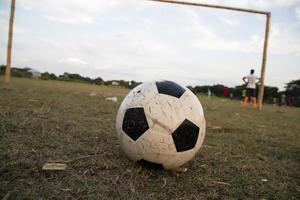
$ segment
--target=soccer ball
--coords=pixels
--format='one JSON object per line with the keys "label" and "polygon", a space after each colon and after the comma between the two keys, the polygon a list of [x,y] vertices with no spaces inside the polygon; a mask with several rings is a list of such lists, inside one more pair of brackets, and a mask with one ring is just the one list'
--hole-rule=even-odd
{"label": "soccer ball", "polygon": [[206,123],[202,106],[198,99],[189,89],[171,81],[155,81],[151,82],[146,82],[136,87],[126,96],[121,105],[117,114],[116,127],[121,147],[127,156],[134,161],[143,161],[161,166],[165,169],[177,169],[195,157],[203,142],[206,129]]}

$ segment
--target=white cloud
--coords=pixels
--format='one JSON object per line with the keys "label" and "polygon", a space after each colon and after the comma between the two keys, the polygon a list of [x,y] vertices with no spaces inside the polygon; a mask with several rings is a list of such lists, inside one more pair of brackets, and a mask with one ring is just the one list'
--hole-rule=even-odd
{"label": "white cloud", "polygon": [[23,9],[34,11],[38,11],[42,12],[45,18],[51,21],[68,24],[72,25],[85,24],[85,23],[90,24],[95,21],[95,14],[105,12],[110,9],[118,5],[118,1],[114,0],[107,1],[103,0],[88,0],[90,1],[74,0],[71,1],[67,0],[45,0],[41,1],[29,0],[21,0],[18,2]]}
{"label": "white cloud", "polygon": [[[200,16],[196,12],[186,8],[183,8],[182,10],[189,23],[185,28],[186,31],[193,32],[197,33],[198,37],[192,41],[191,46],[199,49],[206,50],[228,51],[235,52],[257,52],[261,51],[262,47],[262,39],[260,39],[258,35],[253,35],[250,39],[246,38],[240,41],[238,40],[229,40],[226,38],[220,37],[220,27],[214,26],[216,25],[203,24]],[[228,26],[233,27],[238,25],[238,21],[223,15],[215,15],[217,19],[223,22]]]}
{"label": "white cloud", "polygon": [[59,60],[59,64],[60,63],[71,65],[85,65],[89,64],[87,62],[82,60],[78,58],[72,57],[70,57],[65,59]]}
{"label": "white cloud", "polygon": [[88,0],[90,1],[74,0],[71,1],[67,0],[44,0],[40,1],[32,0],[21,0],[17,3],[19,4],[23,7],[29,8],[40,9],[44,11],[51,11],[49,10],[56,11],[64,11],[68,10],[81,12],[101,12],[104,10],[117,6],[120,3],[116,0],[112,0],[108,1],[104,0]]}
{"label": "white cloud", "polygon": [[295,14],[298,21],[300,22],[300,6],[298,7],[296,7],[295,10]]}
{"label": "white cloud", "polygon": [[261,51],[262,49],[262,41],[260,37],[256,35],[253,35],[249,40],[235,41],[226,40],[221,38],[203,38],[195,40],[192,45],[197,48],[207,50],[227,51],[248,53],[249,52],[253,53],[257,53]]}
{"label": "white cloud", "polygon": [[209,38],[215,38],[215,35],[213,31],[211,30],[212,28],[208,26],[205,26],[202,22],[202,21],[197,13],[191,10],[186,8],[183,8],[181,9],[184,14],[186,18],[188,23],[184,29],[189,32],[193,32],[200,33],[205,36]]}
{"label": "white cloud", "polygon": [[145,17],[141,19],[141,20],[144,25],[146,29],[150,29],[155,23],[154,20],[150,19],[152,18]]}
{"label": "white cloud", "polygon": [[62,15],[58,16],[48,15],[50,14],[46,15],[45,14],[45,18],[50,21],[62,23],[73,25],[84,24],[82,23],[90,24],[94,23],[94,19],[93,17],[89,15],[77,14],[73,15],[75,14],[70,13],[70,14],[64,16]]}
{"label": "white cloud", "polygon": [[268,8],[281,6],[282,7],[287,7],[296,5],[300,3],[300,0],[254,0],[256,1],[250,0],[206,0],[185,0],[183,1],[190,2],[214,4],[218,4],[230,6],[242,7],[249,8],[247,7],[261,9],[266,9]]}
{"label": "white cloud", "polygon": [[237,20],[236,19],[232,19],[222,16],[220,16],[219,19],[221,21],[227,25],[231,27],[234,27],[238,25],[239,24]]}
{"label": "white cloud", "polygon": [[299,4],[300,2],[299,0],[270,0],[272,1],[268,0],[262,0],[266,2],[267,2],[272,5],[272,4],[278,6],[291,6]]}
{"label": "white cloud", "polygon": [[[242,40],[230,40],[217,37],[216,38],[204,37],[199,38],[194,41],[192,45],[196,48],[207,50],[228,51],[234,52],[253,53],[262,53],[263,47],[264,35],[258,35],[254,34],[249,38]],[[280,25],[274,24],[271,28],[269,43],[269,54],[282,55],[293,53],[300,55],[300,38],[296,36],[292,29],[296,28],[292,26]]]}
{"label": "white cloud", "polygon": [[297,34],[299,34],[294,30],[300,27],[298,26],[300,25],[293,25],[279,24],[275,24],[271,26],[270,41],[270,53],[273,54],[280,54],[285,55],[283,54],[295,53],[299,55],[300,55],[300,39]]}
{"label": "white cloud", "polygon": [[[180,57],[176,50],[170,47],[162,41],[157,41],[153,39],[147,38],[142,35],[136,34],[127,34],[125,33],[121,34],[117,34],[105,37],[106,38],[99,38],[92,43],[81,43],[82,50],[83,49],[81,53],[85,55],[86,51],[94,53],[88,58],[93,61],[92,62],[98,69],[100,65],[101,68],[115,65],[116,67],[123,66],[127,66],[126,68],[134,66],[141,66],[141,64],[146,58],[147,62],[142,65],[152,65],[149,63],[156,63],[162,60],[169,58]],[[104,65],[100,63],[107,63]]]}
{"label": "white cloud", "polygon": [[[192,10],[187,8],[183,8],[182,10],[186,18],[187,24],[185,28],[186,31],[197,33],[198,37],[192,41],[191,45],[196,48],[204,50],[231,51],[229,52],[256,53],[262,53],[263,48],[264,36],[264,27],[262,27],[263,32],[259,35],[255,33],[249,36],[244,35],[244,39],[229,39],[222,36],[222,27],[216,26],[216,24],[212,25],[202,23],[201,18],[198,13]],[[300,54],[300,38],[298,37],[299,29],[300,25],[287,24],[281,25],[272,23],[270,36],[269,43],[269,54],[285,55],[286,54],[293,53]],[[216,14],[214,16],[221,21],[232,28],[238,25],[240,25],[238,19],[233,19],[223,14],[222,15]],[[300,19],[300,6],[298,11],[296,8],[297,15],[299,14]],[[277,4],[278,6],[280,2],[278,0]]]}
{"label": "white cloud", "polygon": [[5,35],[8,29],[8,23],[9,17],[8,13],[4,10],[1,9],[0,12],[0,16],[1,30],[1,34],[5,33]]}

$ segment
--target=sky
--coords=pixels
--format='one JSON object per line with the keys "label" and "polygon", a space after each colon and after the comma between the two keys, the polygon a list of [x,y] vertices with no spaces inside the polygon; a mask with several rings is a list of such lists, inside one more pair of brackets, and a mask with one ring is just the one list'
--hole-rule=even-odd
{"label": "sky", "polygon": [[[248,74],[251,68],[256,69],[256,74],[260,76],[266,16],[254,14],[171,4],[155,2],[144,0],[22,0],[16,0],[16,5],[12,64],[16,67],[29,67],[43,72],[47,71],[57,74],[61,74],[65,72],[76,73],[93,78],[100,77],[106,80],[118,79],[144,81],[163,79],[175,81],[185,85],[202,85],[223,84],[231,87],[242,84],[242,77]],[[300,78],[300,0],[193,0],[189,2],[209,3],[268,11],[272,12],[269,53],[266,71],[266,85],[278,87],[282,90],[287,82]],[[0,64],[6,64],[6,52],[10,4],[10,0],[0,0]]]}

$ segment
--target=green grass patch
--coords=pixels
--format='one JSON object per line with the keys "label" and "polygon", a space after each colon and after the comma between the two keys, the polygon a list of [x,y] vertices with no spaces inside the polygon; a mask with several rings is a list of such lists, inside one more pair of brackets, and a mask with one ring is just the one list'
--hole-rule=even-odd
{"label": "green grass patch", "polygon": [[[105,97],[116,96],[121,99],[130,91],[122,88],[55,81],[46,81],[14,78],[10,90],[4,89],[3,77],[0,77],[0,199],[9,193],[10,199],[300,199],[300,108],[277,107],[266,105],[263,111],[259,111],[251,107],[243,108],[239,101],[219,98],[213,98],[209,99],[203,95],[199,96],[205,111],[208,128],[204,144],[198,155],[190,164],[189,170],[184,174],[168,171],[162,171],[143,168],[127,159],[120,149],[115,128],[115,118],[120,102],[105,101]],[[47,172],[42,170],[43,164],[50,160],[75,160],[69,163],[66,171],[56,172]],[[76,160],[73,159],[93,155],[97,156]]]}

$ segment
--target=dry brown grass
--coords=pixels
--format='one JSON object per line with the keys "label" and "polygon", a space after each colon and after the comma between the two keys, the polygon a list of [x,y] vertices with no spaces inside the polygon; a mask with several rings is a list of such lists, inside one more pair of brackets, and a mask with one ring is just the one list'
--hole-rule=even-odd
{"label": "dry brown grass", "polygon": [[[115,117],[120,102],[116,103],[104,100],[108,96],[117,96],[122,97],[128,93],[127,89],[54,81],[40,81],[25,79],[13,79],[12,90],[0,89],[0,199],[7,195],[11,199],[300,199],[300,109],[294,108],[282,108],[266,106],[264,111],[260,112],[251,108],[242,108],[237,100],[224,102],[217,98],[208,100],[204,97],[200,97],[205,109],[206,117],[210,127],[219,126],[216,130],[209,127],[204,145],[199,154],[191,163],[189,171],[185,174],[144,168],[128,160],[119,149],[115,128]],[[42,171],[43,164],[51,160],[58,160],[69,161],[67,171],[56,172]],[[0,81],[0,88],[4,88],[1,76]]]}

